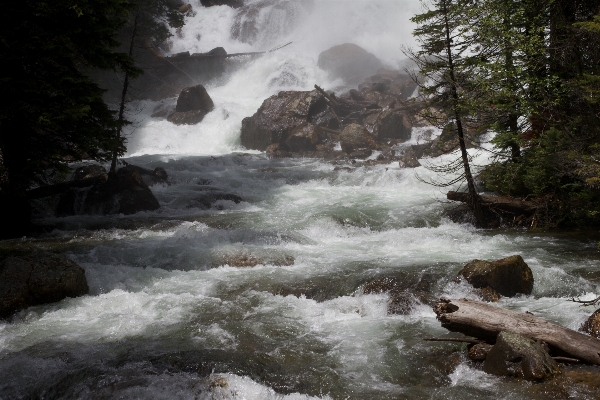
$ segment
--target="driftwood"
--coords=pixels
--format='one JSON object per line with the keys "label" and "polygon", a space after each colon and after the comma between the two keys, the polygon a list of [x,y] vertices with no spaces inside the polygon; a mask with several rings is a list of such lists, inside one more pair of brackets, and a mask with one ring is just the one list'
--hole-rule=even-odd
{"label": "driftwood", "polygon": [[[522,200],[507,196],[496,196],[480,195],[481,205],[486,208],[506,212],[517,215],[528,214],[533,214],[539,206],[539,204],[532,201]],[[469,194],[465,192],[448,191],[447,196],[447,200],[457,201],[467,203],[469,200]]]}
{"label": "driftwood", "polygon": [[529,313],[520,313],[493,306],[482,302],[465,299],[440,299],[435,306],[434,310],[443,327],[453,332],[458,332],[484,340],[490,343],[494,343],[498,334],[503,331],[515,333],[537,340],[545,342],[553,353],[557,355],[579,360],[591,364],[600,365],[600,340],[564,327],[550,323]]}

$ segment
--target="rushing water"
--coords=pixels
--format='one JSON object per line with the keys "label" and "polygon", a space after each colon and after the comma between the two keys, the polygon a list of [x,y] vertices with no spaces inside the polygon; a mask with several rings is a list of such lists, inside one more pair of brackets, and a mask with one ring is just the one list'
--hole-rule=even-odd
{"label": "rushing water", "polygon": [[[487,375],[464,357],[463,345],[424,343],[421,338],[446,335],[429,306],[416,301],[409,315],[389,315],[387,294],[361,294],[364,283],[380,277],[396,277],[410,286],[426,283],[431,297],[477,297],[469,287],[452,281],[459,269],[471,259],[494,259],[520,253],[532,269],[536,280],[533,295],[500,300],[499,306],[526,311],[576,330],[591,311],[566,301],[571,296],[590,298],[600,293],[598,238],[519,231],[485,231],[445,220],[440,190],[422,183],[415,174],[426,178],[431,173],[424,169],[399,169],[398,163],[345,170],[318,159],[268,159],[263,153],[245,152],[238,143],[241,118],[253,114],[265,98],[284,89],[310,89],[315,82],[329,88],[342,85],[315,67],[318,53],[334,44],[352,41],[372,52],[393,67],[401,60],[400,43],[410,43],[409,15],[418,10],[418,1],[317,1],[300,3],[292,21],[271,6],[264,8],[258,38],[250,45],[229,38],[235,11],[226,7],[200,8],[174,40],[171,51],[205,51],[220,45],[232,51],[263,50],[294,39],[294,44],[255,61],[208,88],[217,108],[198,126],[175,126],[163,120],[148,117],[157,103],[138,104],[136,131],[131,134],[129,162],[149,168],[164,167],[172,184],[151,187],[161,204],[159,211],[126,216],[83,216],[44,219],[37,222],[57,228],[42,237],[3,242],[1,247],[44,248],[66,254],[85,268],[91,294],[21,311],[9,322],[0,322],[0,398],[124,398],[241,399],[548,398],[536,385]],[[244,202],[221,201],[208,211],[198,207],[197,199],[208,186],[241,196]],[[229,266],[229,261],[240,258],[260,260],[260,264],[245,268]],[[566,395],[594,399],[594,394],[574,388]]]}

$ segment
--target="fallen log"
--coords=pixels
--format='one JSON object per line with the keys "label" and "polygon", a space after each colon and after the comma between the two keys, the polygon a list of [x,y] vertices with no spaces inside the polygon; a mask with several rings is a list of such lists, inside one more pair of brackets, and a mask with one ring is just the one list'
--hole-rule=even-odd
{"label": "fallen log", "polygon": [[493,306],[482,302],[465,299],[448,299],[442,298],[434,305],[434,310],[443,327],[453,332],[457,332],[484,340],[489,343],[494,343],[498,334],[503,331],[515,333],[536,340],[540,340],[548,344],[550,350],[558,355],[576,359],[591,364],[600,365],[600,340],[592,337],[546,321],[527,313],[520,313]]}
{"label": "fallen log", "polygon": [[[498,196],[480,195],[481,205],[487,208],[494,209],[514,214],[531,214],[535,212],[539,206],[538,203],[532,201],[522,200],[507,196]],[[469,194],[464,192],[448,191],[447,196],[448,200],[463,202],[468,204],[469,198]]]}

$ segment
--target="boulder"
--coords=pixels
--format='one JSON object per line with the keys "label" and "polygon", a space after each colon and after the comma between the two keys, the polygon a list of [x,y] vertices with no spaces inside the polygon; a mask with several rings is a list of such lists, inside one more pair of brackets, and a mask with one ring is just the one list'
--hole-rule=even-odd
{"label": "boulder", "polygon": [[401,157],[399,161],[399,166],[402,168],[416,168],[421,166],[420,162],[418,161],[418,157],[416,152],[413,147],[412,145],[411,147],[407,148],[404,153]]}
{"label": "boulder", "polygon": [[435,280],[428,276],[418,277],[416,282],[414,277],[402,277],[401,279],[389,277],[380,278],[368,282],[363,286],[362,291],[365,294],[372,294],[389,293],[389,298],[387,312],[390,314],[409,315],[414,309],[414,307],[420,303],[427,303],[429,300],[429,293]]}
{"label": "boulder", "polygon": [[75,297],[87,294],[89,290],[85,276],[85,271],[73,261],[64,256],[41,251],[11,255],[0,260],[0,318],[5,318],[22,309],[35,305],[57,302],[67,297]]}
{"label": "boulder", "polygon": [[314,151],[321,135],[322,135],[321,130],[317,125],[309,124],[304,126],[296,128],[290,133],[285,142],[289,150],[293,152],[297,152]]}
{"label": "boulder", "polygon": [[95,183],[92,187],[80,189],[74,188],[61,195],[56,212],[58,216],[89,214],[132,214],[142,211],[152,211],[158,209],[160,205],[144,181],[136,167],[129,165],[118,170],[114,175],[109,175],[108,181]]}
{"label": "boulder", "polygon": [[340,142],[343,151],[349,154],[361,149],[373,150],[377,148],[377,143],[373,139],[366,128],[364,126],[357,124],[350,124],[344,128],[340,135]]}
{"label": "boulder", "polygon": [[532,271],[524,261],[520,255],[516,255],[495,261],[474,260],[467,264],[458,274],[476,288],[484,288],[489,287],[493,289],[501,295],[510,297],[520,293],[529,295],[532,291],[534,282]]}
{"label": "boulder", "polygon": [[468,345],[468,357],[473,361],[484,361],[487,357],[487,355],[493,346],[489,344],[485,343],[476,343],[478,344]]}
{"label": "boulder", "polygon": [[308,124],[313,122],[312,119],[326,111],[327,105],[324,98],[317,90],[309,92],[303,91],[284,91],[265,100],[259,109],[253,116],[244,118],[242,122],[241,139],[242,145],[249,149],[265,151],[270,145],[276,144],[285,145],[286,141],[291,133],[298,128],[302,128]]}
{"label": "boulder", "polygon": [[488,352],[483,368],[486,373],[503,376],[511,376],[523,378],[527,380],[538,381],[544,380],[552,377],[560,373],[561,371],[557,363],[550,356],[540,344],[533,340],[517,334],[508,332],[501,332],[498,336],[495,344],[492,349]]}
{"label": "boulder", "polygon": [[214,104],[203,85],[196,85],[198,86],[189,87],[182,90],[178,98],[175,112],[168,116],[167,120],[177,125],[186,124],[191,125],[196,124],[202,121],[206,114],[214,109]]}
{"label": "boulder", "polygon": [[592,336],[600,339],[600,309],[598,309],[585,321],[580,330],[587,333]]}
{"label": "boulder", "polygon": [[355,44],[347,43],[338,45],[320,53],[318,60],[318,66],[327,72],[334,78],[341,78],[349,85],[357,85],[376,72],[383,67],[382,63],[377,57]]}
{"label": "boulder", "polygon": [[411,136],[412,126],[409,117],[403,113],[392,109],[389,109],[379,114],[374,131],[379,141],[390,138],[397,139],[402,142],[410,140]]}
{"label": "boulder", "polygon": [[358,86],[364,98],[366,93],[379,92],[377,93],[391,95],[400,100],[407,100],[414,92],[417,87],[417,85],[409,75],[398,70],[379,69],[375,75],[371,76]]}

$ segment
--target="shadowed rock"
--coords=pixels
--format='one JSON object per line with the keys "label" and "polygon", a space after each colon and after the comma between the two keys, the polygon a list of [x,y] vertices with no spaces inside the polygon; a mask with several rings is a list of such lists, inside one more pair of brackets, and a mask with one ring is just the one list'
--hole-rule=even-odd
{"label": "shadowed rock", "polygon": [[31,306],[55,302],[59,301],[67,297],[75,297],[87,294],[89,290],[85,276],[85,271],[73,261],[64,256],[41,251],[12,255],[0,260],[0,318],[5,318],[18,311]]}
{"label": "shadowed rock", "polygon": [[515,333],[506,332],[502,332],[498,335],[496,343],[488,353],[484,363],[484,371],[491,374],[503,376],[513,376],[535,381],[544,380],[560,373],[559,366],[544,349],[541,345],[533,340]]}
{"label": "shadowed rock", "polygon": [[377,57],[355,44],[347,43],[338,45],[320,53],[318,60],[318,66],[329,73],[332,78],[341,78],[348,84],[358,84],[364,81],[368,77],[374,74],[383,67],[382,63]]}

